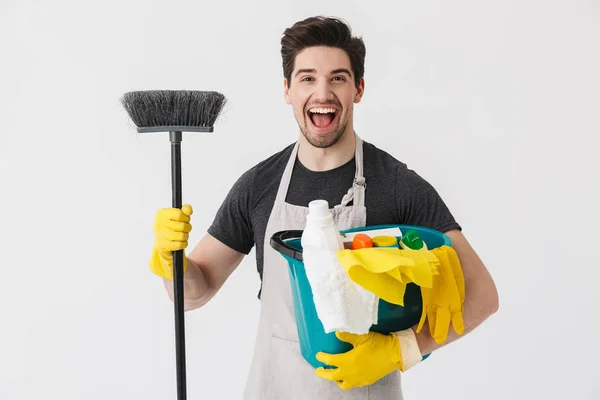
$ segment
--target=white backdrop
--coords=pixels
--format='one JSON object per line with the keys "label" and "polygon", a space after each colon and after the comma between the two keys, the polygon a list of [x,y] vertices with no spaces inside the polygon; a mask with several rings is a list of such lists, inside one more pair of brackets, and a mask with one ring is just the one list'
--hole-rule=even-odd
{"label": "white backdrop", "polygon": [[[366,42],[366,95],[356,110],[356,128],[363,138],[392,153],[431,182],[446,201],[495,278],[500,294],[500,311],[475,332],[441,350],[403,376],[405,399],[600,399],[598,368],[600,325],[598,283],[600,262],[594,257],[599,224],[598,163],[600,87],[600,2],[591,0],[535,1],[421,1],[417,2],[313,1],[214,2],[202,1],[82,1],[2,0],[0,4],[0,210],[1,214],[0,343],[0,399],[175,399],[173,308],[160,280],[149,272],[147,265],[153,238],[152,223],[156,209],[171,206],[168,136],[137,136],[118,100],[124,92],[141,89],[190,89],[222,91],[230,102],[213,135],[185,135],[183,151],[183,200],[195,206],[191,244],[201,238],[230,187],[241,173],[297,138],[297,127],[290,107],[284,103],[279,41],[283,30],[297,20],[316,14],[343,16]],[[240,399],[251,357],[259,306],[256,296],[259,284],[253,250],[207,307],[187,313],[188,399]]]}

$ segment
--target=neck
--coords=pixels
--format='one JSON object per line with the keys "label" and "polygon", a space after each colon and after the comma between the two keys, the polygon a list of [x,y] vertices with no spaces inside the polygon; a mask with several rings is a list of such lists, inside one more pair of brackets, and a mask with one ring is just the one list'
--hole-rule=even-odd
{"label": "neck", "polygon": [[298,158],[303,165],[309,170],[319,172],[333,169],[343,165],[348,162],[354,157],[356,141],[353,129],[349,127],[336,144],[328,148],[317,148],[311,145],[301,132],[299,138]]}

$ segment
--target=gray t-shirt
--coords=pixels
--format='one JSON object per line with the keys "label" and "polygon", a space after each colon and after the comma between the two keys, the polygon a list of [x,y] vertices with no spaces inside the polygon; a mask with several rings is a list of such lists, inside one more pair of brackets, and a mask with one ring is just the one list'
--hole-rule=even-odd
{"label": "gray t-shirt", "polygon": [[[453,229],[462,229],[453,216],[433,186],[415,172],[386,152],[363,140],[363,156],[364,176],[366,181],[365,202],[368,226],[384,224],[404,224],[428,227],[443,232]],[[284,170],[295,145],[291,144],[279,152],[259,163],[242,175],[233,186],[218,211],[208,233],[228,246],[247,255],[256,244],[257,269],[262,282],[264,241],[266,228]],[[307,207],[309,202],[316,199],[328,200],[330,207],[339,204],[353,183],[356,167],[354,159],[337,168],[323,172],[310,171],[296,159],[286,200],[290,204]]]}

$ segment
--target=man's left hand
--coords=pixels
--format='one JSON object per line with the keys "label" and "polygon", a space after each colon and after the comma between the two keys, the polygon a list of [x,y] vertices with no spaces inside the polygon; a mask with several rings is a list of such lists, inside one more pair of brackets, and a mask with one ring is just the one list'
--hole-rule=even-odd
{"label": "man's left hand", "polygon": [[343,354],[329,354],[320,352],[316,354],[317,360],[329,366],[336,367],[331,369],[320,367],[315,370],[316,375],[322,378],[336,382],[341,389],[346,390],[356,387],[370,385],[397,369],[404,370],[399,341],[395,333],[384,335],[376,332],[360,335],[336,331],[337,338],[353,345],[353,349]]}

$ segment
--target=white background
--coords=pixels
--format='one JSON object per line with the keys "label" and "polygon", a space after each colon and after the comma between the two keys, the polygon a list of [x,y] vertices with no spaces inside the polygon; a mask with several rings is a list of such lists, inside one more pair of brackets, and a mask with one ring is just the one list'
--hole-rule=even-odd
{"label": "white background", "polygon": [[[5,0],[0,1],[0,247],[0,399],[175,399],[173,308],[160,280],[149,272],[147,264],[153,240],[152,223],[156,209],[171,206],[168,136],[138,136],[118,101],[124,92],[141,89],[190,89],[222,91],[230,102],[213,135],[186,135],[183,144],[184,201],[194,205],[192,244],[202,237],[226,193],[241,173],[298,138],[291,108],[284,103],[279,41],[283,30],[297,20],[316,14],[343,16],[367,44],[365,99],[356,109],[356,127],[361,136],[407,163],[437,188],[494,277],[500,293],[500,311],[473,333],[437,352],[429,360],[405,374],[403,386],[406,399],[599,399],[600,324],[597,259],[600,80],[600,5],[598,1],[406,1],[385,3],[358,1],[264,1],[259,3],[222,1],[116,1],[108,2]],[[253,250],[209,305],[187,314],[188,399],[240,399],[250,361],[258,315],[258,282]]]}

